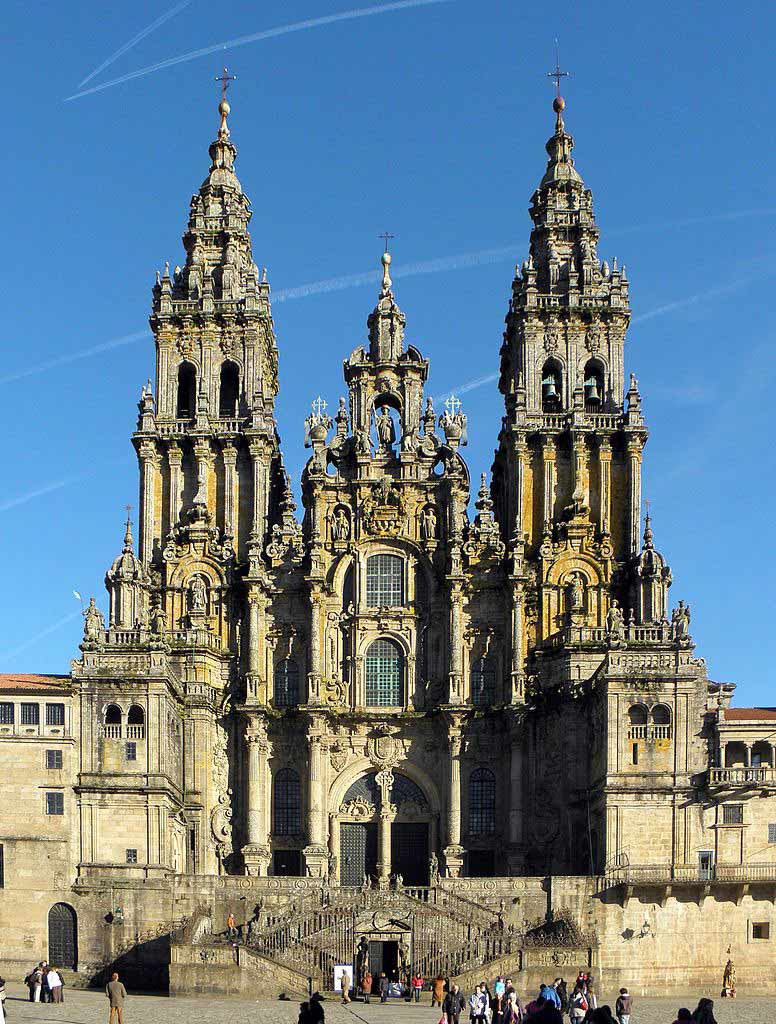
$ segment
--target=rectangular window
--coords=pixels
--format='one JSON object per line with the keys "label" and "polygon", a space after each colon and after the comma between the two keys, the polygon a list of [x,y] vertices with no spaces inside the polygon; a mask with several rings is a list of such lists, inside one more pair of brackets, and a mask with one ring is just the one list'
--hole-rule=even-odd
{"label": "rectangular window", "polygon": [[63,765],[63,753],[59,750],[46,750],[46,769],[62,769]]}
{"label": "rectangular window", "polygon": [[752,923],[752,940],[768,940],[770,937],[770,926],[769,922],[761,922],[757,923]]}
{"label": "rectangular window", "polygon": [[22,703],[20,706],[20,725],[38,725],[40,719],[38,703]]}
{"label": "rectangular window", "polygon": [[51,726],[64,726],[65,722],[65,708],[64,704],[58,703],[46,703],[46,725]]}
{"label": "rectangular window", "polygon": [[127,742],[126,745],[125,756],[126,754],[126,760],[131,761],[137,761],[137,746],[136,742]]}
{"label": "rectangular window", "polygon": [[51,815],[64,815],[64,793],[60,792],[48,792],[46,795],[46,814]]}
{"label": "rectangular window", "polygon": [[10,702],[2,702],[0,705],[0,725],[10,725],[14,723],[14,704]]}
{"label": "rectangular window", "polygon": [[743,811],[743,804],[727,804],[723,806],[723,824],[728,825],[742,825],[744,820]]}
{"label": "rectangular window", "polygon": [[367,606],[372,607],[394,607],[403,605],[403,588],[404,560],[399,556],[384,554],[379,554],[367,558]]}
{"label": "rectangular window", "polygon": [[639,761],[639,752],[638,743],[633,743],[632,748],[632,760],[634,765],[638,765]]}
{"label": "rectangular window", "polygon": [[776,823],[769,823],[768,828],[768,842],[772,844],[776,844]]}
{"label": "rectangular window", "polygon": [[136,864],[138,860],[137,853],[138,853],[137,849],[133,848],[127,848],[126,851],[126,864]]}

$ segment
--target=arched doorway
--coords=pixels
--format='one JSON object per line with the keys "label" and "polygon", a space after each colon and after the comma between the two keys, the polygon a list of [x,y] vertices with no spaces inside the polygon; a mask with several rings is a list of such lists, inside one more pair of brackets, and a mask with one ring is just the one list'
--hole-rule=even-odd
{"label": "arched doorway", "polygon": [[65,903],[57,903],[50,909],[48,917],[48,959],[50,963],[59,968],[75,970],[77,966],[77,918],[75,910]]}

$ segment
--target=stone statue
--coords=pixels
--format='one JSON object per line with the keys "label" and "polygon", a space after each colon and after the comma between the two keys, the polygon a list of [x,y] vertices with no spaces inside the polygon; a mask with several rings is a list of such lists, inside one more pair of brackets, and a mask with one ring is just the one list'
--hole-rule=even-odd
{"label": "stone statue", "polygon": [[429,871],[430,885],[433,886],[439,883],[439,861],[436,853],[432,852],[429,863]]}
{"label": "stone statue", "polygon": [[569,611],[573,614],[582,612],[584,607],[584,583],[583,579],[579,573],[573,573],[566,584]]}
{"label": "stone statue", "polygon": [[208,586],[205,582],[202,577],[193,577],[188,585],[188,611],[208,611]]}
{"label": "stone statue", "polygon": [[435,510],[428,505],[421,513],[421,538],[425,540],[432,540],[436,538],[437,528],[437,518]]}
{"label": "stone statue", "polygon": [[385,449],[392,448],[396,440],[396,436],[394,423],[387,406],[382,406],[380,417],[376,417],[376,427],[378,439],[380,446]]}
{"label": "stone statue", "polygon": [[360,985],[368,968],[369,948],[369,942],[365,936],[361,936],[357,945],[355,961],[356,975],[356,979]]}
{"label": "stone statue", "polygon": [[623,613],[617,600],[613,599],[606,617],[606,625],[609,636],[618,639],[623,639],[625,634],[625,625]]}
{"label": "stone statue", "polygon": [[336,884],[337,877],[338,859],[336,855],[332,852],[329,852],[328,857],[328,881],[330,885]]}
{"label": "stone statue", "polygon": [[156,635],[163,635],[167,630],[167,617],[160,600],[157,600],[152,611],[151,620],[151,631]]}
{"label": "stone statue", "polygon": [[736,969],[730,957],[726,963],[723,975],[723,986],[721,994],[723,998],[736,998]]}
{"label": "stone statue", "polygon": [[675,639],[681,640],[685,640],[689,639],[689,628],[691,617],[689,605],[685,605],[681,599],[678,605],[672,612],[672,630]]}
{"label": "stone statue", "polygon": [[83,611],[84,623],[84,641],[89,642],[96,642],[100,640],[105,627],[104,617],[102,613],[96,605],[94,597],[91,597],[87,608]]}
{"label": "stone statue", "polygon": [[335,541],[342,541],[349,539],[350,529],[350,525],[349,518],[345,510],[340,507],[335,511],[332,521],[332,536]]}
{"label": "stone statue", "polygon": [[409,949],[403,937],[398,944],[398,955],[400,971],[400,975],[403,977],[409,975],[410,963]]}

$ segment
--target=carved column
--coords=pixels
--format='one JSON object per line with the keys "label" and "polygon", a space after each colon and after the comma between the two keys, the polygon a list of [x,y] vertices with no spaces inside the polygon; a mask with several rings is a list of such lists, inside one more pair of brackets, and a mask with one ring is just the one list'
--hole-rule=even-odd
{"label": "carved column", "polygon": [[321,728],[320,723],[313,721],[308,734],[309,762],[308,799],[308,818],[307,822],[308,844],[304,851],[308,877],[325,877],[328,865],[328,852],[323,844],[322,819],[323,810]]}
{"label": "carved column", "polygon": [[611,469],[612,451],[611,444],[608,438],[602,437],[599,442],[600,486],[600,524],[601,534],[610,534],[611,498]]}
{"label": "carved column", "polygon": [[197,488],[193,504],[208,508],[208,482],[209,470],[213,455],[210,444],[207,440],[198,440],[194,446],[197,480]]}
{"label": "carved column", "polygon": [[169,524],[170,530],[177,525],[180,518],[182,490],[182,477],[181,473],[182,459],[182,451],[177,441],[171,441],[168,448],[168,459],[170,470],[169,509]]}
{"label": "carved column", "polygon": [[380,790],[380,801],[378,835],[378,884],[380,888],[388,888],[391,872],[391,827],[396,814],[396,808],[392,805],[390,800],[394,777],[389,767],[377,773],[376,781]]}
{"label": "carved column", "polygon": [[515,503],[513,527],[513,542],[521,541],[524,533],[523,513],[524,509],[525,481],[527,462],[528,446],[523,438],[519,438],[515,443]]}
{"label": "carved column", "polygon": [[267,498],[265,484],[265,452],[266,446],[263,441],[250,441],[249,450],[251,460],[253,481],[252,492],[253,496],[250,543],[262,547],[266,534],[266,526],[265,511]]}
{"label": "carved column", "polygon": [[449,699],[450,703],[461,703],[463,686],[462,657],[462,592],[459,584],[452,584],[450,598],[450,670]]}
{"label": "carved column", "polygon": [[585,507],[589,505],[587,481],[587,447],[583,437],[575,437],[573,444],[573,471],[574,475],[572,491],[572,504],[578,507]]}
{"label": "carved column", "polygon": [[511,694],[504,696],[512,703],[520,703],[524,698],[523,645],[523,598],[521,585],[515,582],[512,588],[512,593],[511,678]]}
{"label": "carved column", "polygon": [[235,501],[235,487],[237,452],[233,441],[227,439],[223,445],[222,454],[224,465],[224,526],[225,532],[234,536],[236,532]]}
{"label": "carved column", "polygon": [[555,444],[552,438],[546,438],[542,447],[544,478],[543,497],[543,529],[546,533],[548,528],[547,524],[551,524],[553,519],[556,483],[556,453]]}
{"label": "carved column", "polygon": [[444,851],[447,868],[448,877],[459,877],[462,868],[464,851],[461,845],[461,772],[460,759],[462,744],[461,732],[456,728],[450,732],[449,742],[450,754],[447,834],[448,844]]}
{"label": "carved column", "polygon": [[628,497],[629,523],[628,534],[629,554],[638,553],[640,540],[641,484],[641,468],[642,446],[641,440],[637,437],[629,437],[627,444],[628,474]]}
{"label": "carved column", "polygon": [[266,774],[267,754],[266,727],[263,722],[259,722],[245,734],[248,756],[248,765],[246,795],[246,834],[247,844],[242,848],[247,875],[266,875],[270,856],[265,828],[266,816],[263,804],[263,797],[266,791]]}
{"label": "carved column", "polygon": [[140,514],[139,557],[142,562],[150,561],[153,551],[155,507],[156,473],[159,462],[154,442],[150,441],[143,441],[138,452],[140,467]]}
{"label": "carved column", "polygon": [[318,703],[320,699],[321,661],[321,632],[322,594],[314,587],[310,594],[311,605],[310,652],[310,669],[308,677],[308,703]]}

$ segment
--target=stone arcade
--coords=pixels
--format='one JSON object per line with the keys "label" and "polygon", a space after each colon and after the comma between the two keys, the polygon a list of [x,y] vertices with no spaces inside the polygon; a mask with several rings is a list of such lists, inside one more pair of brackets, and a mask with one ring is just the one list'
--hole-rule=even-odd
{"label": "stone arcade", "polygon": [[[3,961],[27,965],[43,956],[91,976],[114,961],[171,976],[172,990],[240,991],[241,985],[303,991],[308,974],[324,985],[336,960],[404,970],[408,963],[462,977],[505,968],[526,982],[545,970],[591,964],[612,982],[719,985],[728,955],[737,963],[739,986],[770,987],[776,887],[776,777],[772,710],[729,708],[733,685],[710,682],[691,639],[689,606],[669,606],[670,569],[655,545],[649,516],[642,523],[641,460],[647,434],[637,380],[625,372],[624,345],[630,312],[626,267],[600,260],[591,193],[576,168],[558,97],[546,171],[532,199],[530,253],[514,275],[500,356],[500,389],[506,405],[490,482],[480,477],[470,520],[465,413],[455,398],[439,411],[424,394],[429,362],[405,337],[406,320],[393,291],[389,252],[366,339],[343,360],[345,395],[332,410],[319,398],[306,421],[301,523],[297,517],[274,418],[279,364],[266,271],[257,270],[248,229],[251,207],[236,176],[225,99],[208,175],[191,201],[183,266],[156,276],[150,322],[156,341],[156,382],[143,387],[134,442],[141,472],[137,552],[129,520],[122,550],[106,575],[110,619],[91,601],[72,675],[0,677],[0,750],[5,780],[1,854]],[[247,943],[236,954],[213,940],[231,909]]]}

